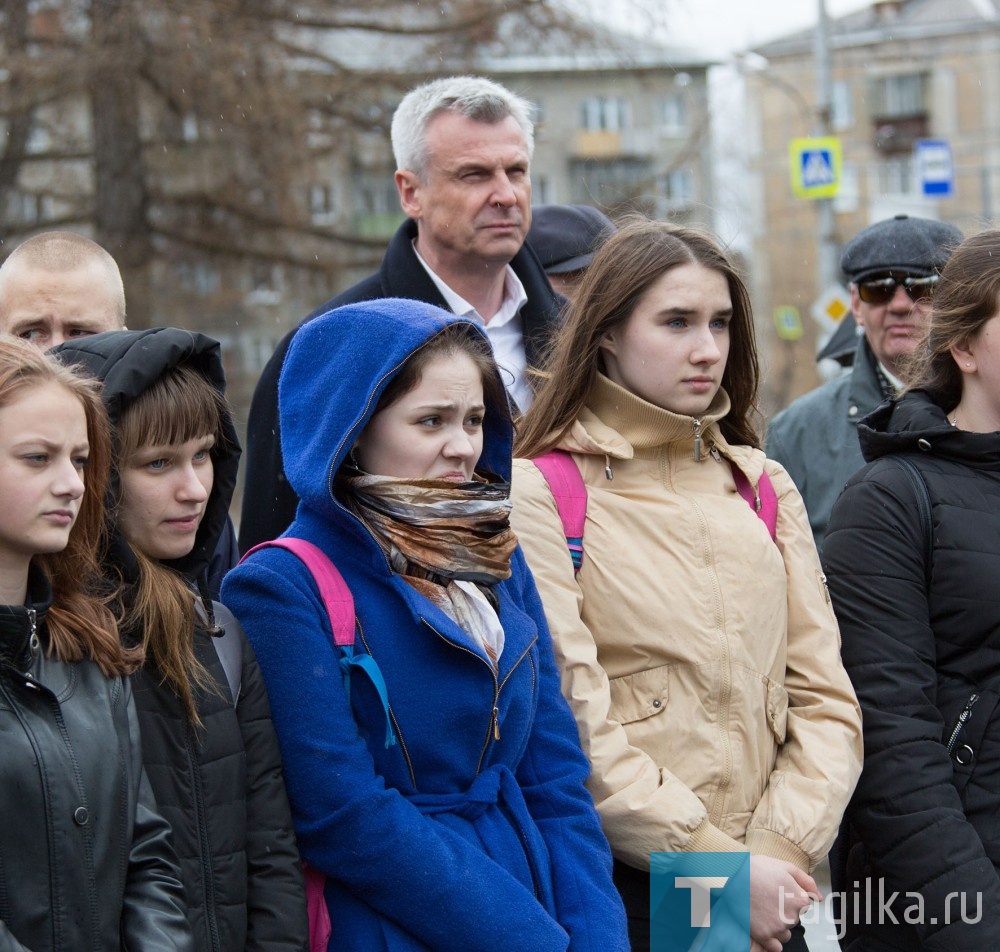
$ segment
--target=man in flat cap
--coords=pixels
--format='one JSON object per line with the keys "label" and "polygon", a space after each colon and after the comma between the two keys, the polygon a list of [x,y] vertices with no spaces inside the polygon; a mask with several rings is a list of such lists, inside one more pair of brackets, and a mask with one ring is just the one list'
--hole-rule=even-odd
{"label": "man in flat cap", "polygon": [[898,215],[865,228],[845,245],[840,265],[850,285],[851,305],[857,327],[863,332],[858,338],[851,371],[799,398],[773,419],[767,431],[766,452],[788,470],[804,499],[817,547],[821,547],[832,507],[848,478],[864,465],[856,430],[858,421],[903,387],[906,361],[923,334],[930,312],[932,295],[942,267],[963,236],[956,227],[939,221]]}
{"label": "man in flat cap", "polygon": [[578,204],[549,204],[534,206],[532,210],[532,223],[525,240],[539,258],[554,290],[569,300],[573,299],[585,271],[590,264],[597,250],[616,229],[612,221],[603,213],[593,206]]}

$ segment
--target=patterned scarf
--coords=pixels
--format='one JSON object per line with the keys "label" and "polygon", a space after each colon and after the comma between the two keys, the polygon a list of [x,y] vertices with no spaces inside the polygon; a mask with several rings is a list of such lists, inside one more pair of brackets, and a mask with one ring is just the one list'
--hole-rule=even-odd
{"label": "patterned scarf", "polygon": [[502,649],[503,637],[495,609],[480,586],[488,586],[511,577],[510,560],[518,540],[509,523],[510,508],[509,483],[480,480],[461,483],[445,480],[419,479],[413,480],[367,474],[348,468],[339,479],[351,510],[366,524],[388,557],[391,565],[407,582],[447,613],[456,623],[483,645],[494,664]]}

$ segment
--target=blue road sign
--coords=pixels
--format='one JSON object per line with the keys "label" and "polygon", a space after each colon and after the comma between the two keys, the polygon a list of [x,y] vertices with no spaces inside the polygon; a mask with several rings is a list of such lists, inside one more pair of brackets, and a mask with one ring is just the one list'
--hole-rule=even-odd
{"label": "blue road sign", "polygon": [[791,178],[793,191],[799,198],[829,198],[836,195],[840,184],[842,157],[840,140],[834,137],[792,139],[789,148]]}
{"label": "blue road sign", "polygon": [[922,192],[925,196],[938,198],[951,197],[954,193],[954,178],[952,154],[949,141],[941,139],[921,139],[916,141],[914,154],[918,177],[921,182]]}

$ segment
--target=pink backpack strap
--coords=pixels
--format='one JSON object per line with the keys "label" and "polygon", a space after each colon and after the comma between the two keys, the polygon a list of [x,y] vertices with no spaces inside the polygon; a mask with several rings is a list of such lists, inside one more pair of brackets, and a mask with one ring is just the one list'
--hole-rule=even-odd
{"label": "pink backpack strap", "polygon": [[546,479],[555,500],[574,567],[574,574],[579,572],[583,559],[583,539],[587,507],[587,489],[576,463],[567,451],[553,450],[536,457],[532,461]]}
{"label": "pink backpack strap", "polygon": [[350,696],[350,677],[353,670],[361,670],[368,678],[379,696],[386,718],[385,748],[396,744],[389,705],[387,687],[379,667],[371,655],[363,652],[355,654],[355,616],[353,596],[338,569],[319,547],[301,538],[284,536],[277,539],[261,543],[244,554],[241,563],[258,550],[269,547],[283,548],[298,557],[309,571],[317,587],[329,619],[334,643],[340,654],[340,666],[344,676],[345,689]]}
{"label": "pink backpack strap", "polygon": [[316,583],[329,618],[335,644],[339,647],[354,645],[355,617],[353,597],[341,574],[322,550],[307,540],[294,537],[283,537],[261,543],[253,547],[242,557],[241,562],[255,552],[268,547],[283,548],[297,556],[306,566]]}
{"label": "pink backpack strap", "polygon": [[766,470],[762,471],[756,491],[742,471],[730,461],[730,465],[738,493],[751,507],[767,528],[772,540],[776,539],[776,530],[778,507],[778,499],[770,478]]}

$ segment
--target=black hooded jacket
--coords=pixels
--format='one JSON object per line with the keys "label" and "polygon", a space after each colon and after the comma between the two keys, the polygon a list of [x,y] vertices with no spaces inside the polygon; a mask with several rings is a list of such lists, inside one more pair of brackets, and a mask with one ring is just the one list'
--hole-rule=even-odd
{"label": "black hooded jacket", "polygon": [[[873,922],[851,929],[849,949],[992,950],[1000,949],[1000,588],[1000,433],[980,434],[957,430],[927,394],[917,391],[877,408],[857,428],[868,465],[849,481],[832,514],[822,556],[842,634],[842,652],[864,714],[865,763],[842,833],[850,850],[845,876],[847,886],[860,881],[862,921],[866,876],[874,898]],[[905,457],[916,467],[930,497],[930,539],[920,514],[922,490],[897,458]],[[899,893],[891,909],[899,923],[879,913],[879,880],[885,896]],[[853,918],[853,899],[846,904]]]}
{"label": "black hooded jacket", "polygon": [[[181,866],[196,950],[200,952],[232,952],[236,950],[303,950],[307,940],[304,891],[281,768],[265,687],[254,655],[235,619],[205,596],[208,565],[225,528],[239,460],[239,446],[232,418],[223,419],[223,437],[211,450],[215,479],[192,551],[185,557],[163,563],[178,571],[200,592],[208,624],[194,631],[195,655],[215,681],[214,689],[194,691],[202,728],[194,728],[187,720],[179,699],[150,661],[133,678],[143,740],[143,760],[161,810],[170,822]],[[104,382],[104,401],[115,427],[126,407],[166,371],[182,363],[197,367],[221,393],[226,386],[218,342],[201,334],[171,328],[100,334],[64,344],[54,351],[64,363],[79,364]],[[137,570],[133,554],[121,535],[114,533],[107,562],[109,577],[125,581],[126,599]],[[239,676],[227,676],[209,629],[238,646]],[[141,632],[125,632],[124,639],[138,642]],[[226,619],[224,630],[216,627],[216,612]],[[230,682],[238,684],[238,698],[231,697]]]}

